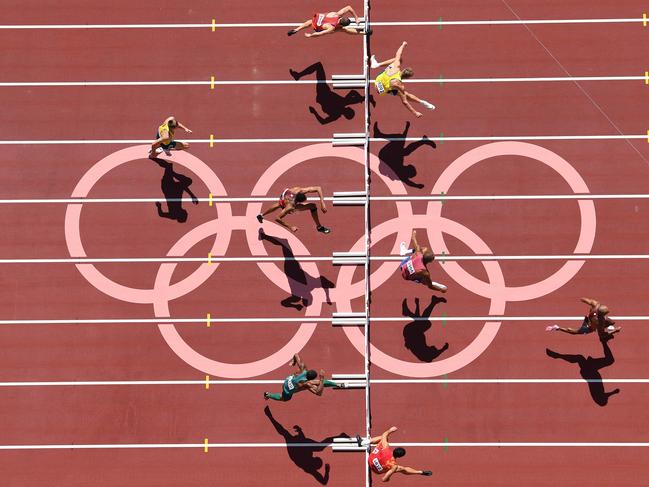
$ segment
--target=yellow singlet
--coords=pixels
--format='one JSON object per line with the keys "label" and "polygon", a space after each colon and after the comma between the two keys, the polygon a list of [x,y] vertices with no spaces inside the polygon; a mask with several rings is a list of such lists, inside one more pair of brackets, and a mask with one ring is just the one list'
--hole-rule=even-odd
{"label": "yellow singlet", "polygon": [[169,135],[169,140],[173,142],[174,136],[174,131],[173,129],[169,127],[167,122],[164,123],[158,127],[158,134],[160,137],[163,131],[168,131]]}
{"label": "yellow singlet", "polygon": [[390,76],[384,71],[377,77],[375,81],[375,85],[379,95],[384,95],[394,89],[390,84],[391,80],[396,79],[400,81],[401,79],[401,73],[402,72],[398,71],[394,74]]}

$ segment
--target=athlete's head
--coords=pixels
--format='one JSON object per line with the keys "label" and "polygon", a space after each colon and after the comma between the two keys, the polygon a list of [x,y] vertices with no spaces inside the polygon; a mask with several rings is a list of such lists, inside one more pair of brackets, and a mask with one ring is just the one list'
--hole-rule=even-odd
{"label": "athlete's head", "polygon": [[406,450],[405,449],[401,447],[398,447],[393,450],[393,455],[395,458],[399,458],[404,456],[406,454]]}
{"label": "athlete's head", "polygon": [[426,250],[423,254],[423,260],[424,264],[426,264],[431,263],[434,259],[434,254],[432,251],[428,250]]}
{"label": "athlete's head", "polygon": [[174,118],[173,118],[169,120],[168,125],[170,128],[174,128],[178,127],[178,123],[176,119]]}
{"label": "athlete's head", "polygon": [[180,209],[177,214],[177,218],[176,218],[179,223],[183,223],[187,221],[188,215],[187,211],[184,209]]}
{"label": "athlete's head", "polygon": [[295,196],[295,202],[297,203],[301,203],[307,200],[306,195],[306,194],[302,192],[298,192]]}
{"label": "athlete's head", "polygon": [[609,310],[607,306],[600,306],[598,310],[601,315],[607,315],[609,312]]}
{"label": "athlete's head", "polygon": [[350,25],[351,23],[350,19],[346,17],[342,17],[340,20],[340,24],[342,27],[346,27]]}
{"label": "athlete's head", "polygon": [[316,371],[314,370],[308,370],[306,374],[307,381],[308,380],[314,380],[317,376],[318,375]]}
{"label": "athlete's head", "polygon": [[410,78],[414,76],[414,72],[412,68],[408,67],[401,71],[401,75],[402,79],[406,79]]}

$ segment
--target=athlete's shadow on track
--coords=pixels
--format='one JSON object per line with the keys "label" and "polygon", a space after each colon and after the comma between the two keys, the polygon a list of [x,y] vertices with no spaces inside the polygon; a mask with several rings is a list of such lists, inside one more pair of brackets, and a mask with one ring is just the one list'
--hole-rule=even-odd
{"label": "athlete's shadow on track", "polygon": [[300,264],[295,258],[287,239],[272,236],[264,233],[263,229],[259,229],[259,240],[264,240],[274,245],[281,246],[284,258],[284,272],[287,276],[292,295],[281,301],[282,306],[294,308],[299,311],[304,307],[308,307],[312,303],[313,299],[312,293],[314,289],[321,288],[324,290],[327,304],[332,305],[329,293],[329,289],[334,288],[335,284],[324,276],[314,277],[306,273],[302,268]]}
{"label": "athlete's shadow on track", "polygon": [[553,359],[561,359],[571,363],[578,364],[582,378],[587,381],[590,393],[594,402],[601,406],[607,406],[609,397],[619,393],[621,389],[617,388],[609,392],[605,392],[605,389],[600,370],[613,364],[615,360],[608,344],[608,340],[601,341],[603,348],[604,356],[599,358],[594,358],[590,356],[586,357],[582,355],[572,354],[562,354],[546,348],[546,354]]}
{"label": "athlete's shadow on track", "polygon": [[326,117],[320,115],[314,107],[310,105],[309,110],[318,121],[322,125],[336,121],[342,116],[349,120],[355,116],[355,112],[349,105],[359,104],[363,102],[364,98],[358,91],[354,90],[349,91],[345,96],[338,95],[326,82],[326,76],[325,71],[321,62],[316,62],[300,72],[290,69],[289,71],[291,75],[296,81],[305,76],[315,73],[318,82],[316,85],[316,101],[320,106]]}
{"label": "athlete's shadow on track", "polygon": [[[436,148],[436,143],[425,136],[421,139],[406,145],[406,141],[390,141],[385,144],[378,154],[380,160],[379,171],[382,174],[393,180],[399,180],[408,186],[414,187],[420,189],[424,187],[424,184],[416,183],[412,180],[417,174],[416,168],[412,165],[405,165],[405,158],[410,155],[416,150],[423,146],[428,146],[434,149]],[[401,133],[390,134],[382,133],[378,127],[378,123],[374,122],[374,135],[373,136],[377,138],[406,138],[410,127],[410,122],[406,122],[404,131]]]}
{"label": "athlete's shadow on track", "polygon": [[[404,327],[403,332],[405,347],[409,350],[422,362],[431,362],[441,355],[445,351],[450,347],[447,342],[440,348],[427,344],[426,332],[430,329],[432,324],[430,320],[426,319],[424,320],[416,320],[409,323]],[[415,298],[415,310],[411,311],[408,306],[406,298],[402,303],[402,314],[411,318],[429,318],[435,306],[440,303],[446,303],[446,299],[432,295],[430,304],[420,313],[420,303],[419,298]]]}
{"label": "athlete's shadow on track", "polygon": [[[318,442],[310,438],[307,438],[300,426],[294,424],[293,428],[294,434],[290,433],[287,429],[274,418],[269,407],[265,406],[264,412],[278,433],[283,436],[287,446],[287,451],[290,459],[299,467],[307,473],[313,476],[317,481],[323,485],[327,484],[329,480],[330,468],[330,464],[324,464],[324,475],[319,471],[322,467],[324,462],[322,458],[314,456],[315,453],[323,451],[326,447],[318,444],[332,443],[334,437],[328,437]],[[313,444],[313,446],[291,446],[296,444]],[[336,437],[350,437],[346,433],[342,433]]]}
{"label": "athlete's shadow on track", "polygon": [[155,202],[159,217],[166,218],[182,223],[186,222],[188,217],[188,213],[182,206],[182,201],[183,193],[187,192],[192,199],[193,204],[198,205],[198,200],[189,188],[192,183],[192,179],[184,175],[174,171],[172,163],[166,161],[155,157],[153,161],[165,170],[161,180],[161,188],[165,198],[168,211],[164,213],[161,202]]}

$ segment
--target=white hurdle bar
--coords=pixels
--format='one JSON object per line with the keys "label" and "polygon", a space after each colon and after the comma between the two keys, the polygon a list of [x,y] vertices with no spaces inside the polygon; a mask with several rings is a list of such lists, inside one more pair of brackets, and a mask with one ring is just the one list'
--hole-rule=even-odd
{"label": "white hurdle bar", "polygon": [[346,74],[342,75],[332,75],[333,89],[365,89],[365,78],[363,74],[359,75]]}
{"label": "white hurdle bar", "polygon": [[348,192],[333,192],[333,206],[364,206],[366,202],[366,193],[363,191],[352,191]]}
{"label": "white hurdle bar", "polygon": [[[338,437],[333,439],[332,451],[337,452],[344,452],[365,451],[367,447],[362,445],[363,438],[357,437],[358,438],[352,438]],[[358,439],[361,438],[361,444],[360,446]]]}
{"label": "white hurdle bar", "polygon": [[364,325],[367,318],[367,315],[363,312],[356,312],[344,313],[334,312],[332,318],[332,326],[360,326]]}
{"label": "white hurdle bar", "polygon": [[335,266],[338,265],[365,265],[366,261],[366,254],[363,252],[333,252],[332,264]]}
{"label": "white hurdle bar", "polygon": [[334,133],[333,135],[332,144],[334,147],[339,146],[364,146],[366,133]]}
{"label": "white hurdle bar", "polygon": [[354,381],[366,381],[366,375],[364,374],[350,374],[344,373],[346,374],[332,374],[331,378],[332,378],[333,381],[347,381],[345,380]]}

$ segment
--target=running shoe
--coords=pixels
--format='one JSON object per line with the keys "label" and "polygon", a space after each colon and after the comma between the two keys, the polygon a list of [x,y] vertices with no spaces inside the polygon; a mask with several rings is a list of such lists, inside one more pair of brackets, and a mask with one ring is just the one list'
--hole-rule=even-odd
{"label": "running shoe", "polygon": [[432,476],[432,471],[428,470],[424,470],[426,471],[422,471],[422,475],[427,476]]}
{"label": "running shoe", "polygon": [[297,33],[297,31],[292,29],[293,30],[288,31],[287,34],[289,37]]}
{"label": "running shoe", "polygon": [[264,392],[264,399],[267,400],[269,399],[270,395],[270,393],[266,392]]}
{"label": "running shoe", "polygon": [[546,331],[549,332],[559,330],[559,325],[555,325],[557,324],[549,326],[546,327]]}
{"label": "running shoe", "polygon": [[380,63],[378,63],[375,57],[375,55],[372,55],[370,59],[371,67],[373,69],[374,69],[378,68]]}
{"label": "running shoe", "polygon": [[424,100],[422,100],[422,104],[428,109],[433,110],[436,108],[435,105],[432,104]]}
{"label": "running shoe", "polygon": [[408,249],[405,242],[401,242],[400,245],[400,256],[403,256],[411,254],[413,252],[412,249]]}
{"label": "running shoe", "polygon": [[170,157],[172,156],[172,153],[170,149],[166,148],[162,148],[162,149],[167,156]]}
{"label": "running shoe", "polygon": [[331,229],[328,228],[323,226],[319,226],[318,228],[317,226],[317,231],[321,233],[327,234],[331,233]]}

